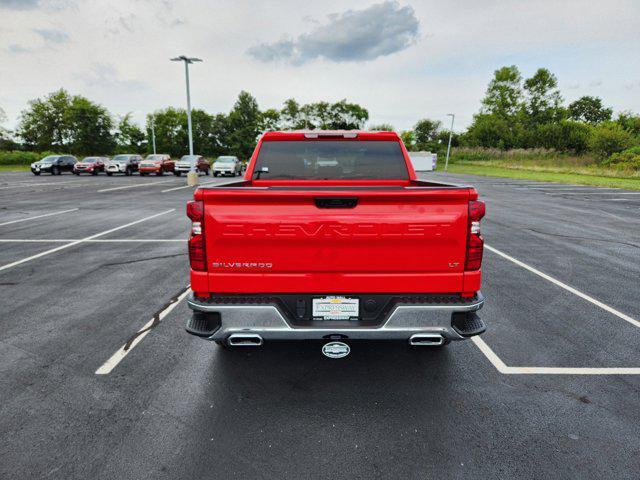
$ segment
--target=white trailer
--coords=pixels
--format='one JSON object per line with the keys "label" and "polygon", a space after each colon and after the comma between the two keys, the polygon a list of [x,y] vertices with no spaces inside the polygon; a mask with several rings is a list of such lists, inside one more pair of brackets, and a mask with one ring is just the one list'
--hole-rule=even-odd
{"label": "white trailer", "polygon": [[437,159],[437,154],[435,153],[421,151],[419,152],[409,152],[409,154],[413,167],[416,172],[425,171],[433,171],[436,169]]}

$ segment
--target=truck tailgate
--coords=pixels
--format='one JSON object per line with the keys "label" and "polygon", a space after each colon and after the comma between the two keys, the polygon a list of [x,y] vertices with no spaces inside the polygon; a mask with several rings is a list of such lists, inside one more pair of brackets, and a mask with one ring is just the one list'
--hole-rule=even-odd
{"label": "truck tailgate", "polygon": [[209,291],[223,293],[246,292],[259,293],[374,293],[460,292],[462,288],[468,221],[469,188],[372,187],[360,189],[214,188],[201,190],[205,205],[206,250]]}

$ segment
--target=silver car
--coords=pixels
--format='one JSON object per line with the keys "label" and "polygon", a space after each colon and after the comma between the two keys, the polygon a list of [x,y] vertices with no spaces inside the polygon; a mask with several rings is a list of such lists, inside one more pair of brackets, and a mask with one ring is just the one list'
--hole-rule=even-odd
{"label": "silver car", "polygon": [[242,164],[237,157],[233,156],[219,156],[213,164],[212,168],[214,176],[224,175],[231,176],[238,176],[242,175]]}
{"label": "silver car", "polygon": [[119,154],[114,157],[105,163],[105,170],[108,176],[112,176],[113,174],[122,173],[129,177],[131,175],[138,170],[138,166],[142,158],[140,155],[134,154]]}

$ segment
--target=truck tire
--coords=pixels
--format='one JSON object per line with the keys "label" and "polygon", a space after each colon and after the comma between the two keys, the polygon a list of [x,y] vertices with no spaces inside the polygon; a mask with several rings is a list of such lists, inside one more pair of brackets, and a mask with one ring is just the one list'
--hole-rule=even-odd
{"label": "truck tire", "polygon": [[214,171],[213,175],[214,177],[218,177],[218,173]]}

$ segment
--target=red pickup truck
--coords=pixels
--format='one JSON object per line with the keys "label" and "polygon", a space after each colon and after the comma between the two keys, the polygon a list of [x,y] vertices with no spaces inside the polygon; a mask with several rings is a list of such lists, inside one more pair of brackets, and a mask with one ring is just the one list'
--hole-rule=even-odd
{"label": "red pickup truck", "polygon": [[323,340],[323,354],[334,358],[348,354],[351,340],[403,340],[411,345],[436,347],[483,333],[486,326],[477,314],[485,300],[480,291],[483,244],[479,225],[486,208],[473,187],[418,180],[404,145],[396,133],[351,131],[266,132],[257,143],[243,181],[200,187],[186,207],[192,226],[189,247],[191,287],[193,292],[188,301],[194,315],[187,321],[186,331],[226,346],[258,346],[269,340]]}

